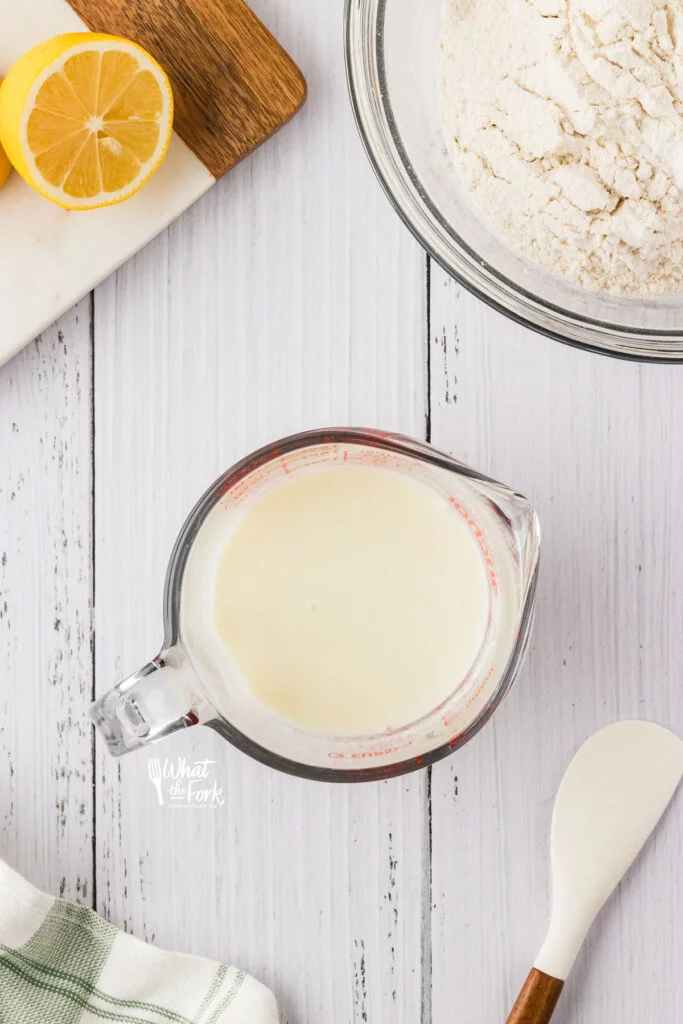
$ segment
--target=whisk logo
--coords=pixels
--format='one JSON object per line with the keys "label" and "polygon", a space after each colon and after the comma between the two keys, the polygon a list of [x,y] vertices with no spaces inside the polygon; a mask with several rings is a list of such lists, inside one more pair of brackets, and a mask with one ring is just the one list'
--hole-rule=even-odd
{"label": "whisk logo", "polygon": [[212,769],[216,762],[208,759],[189,761],[182,756],[174,759],[153,757],[148,760],[148,776],[156,792],[159,806],[195,808],[216,808],[224,805],[225,799],[222,789],[212,775]]}

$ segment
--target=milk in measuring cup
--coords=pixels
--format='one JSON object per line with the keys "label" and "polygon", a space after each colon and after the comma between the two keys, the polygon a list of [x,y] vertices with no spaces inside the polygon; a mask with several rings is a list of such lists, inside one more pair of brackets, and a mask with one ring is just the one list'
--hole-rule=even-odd
{"label": "milk in measuring cup", "polygon": [[[471,523],[444,496],[418,480],[386,468],[340,464],[293,477],[258,498],[212,549],[201,574],[202,586],[211,590],[213,664],[225,658],[224,671],[213,672],[212,698],[227,717],[229,693],[217,680],[238,672],[246,688],[270,710],[304,729],[329,735],[370,735],[413,723],[440,705],[466,676],[481,648],[489,617],[489,588],[486,566]],[[192,602],[183,597],[187,637],[193,636]]]}

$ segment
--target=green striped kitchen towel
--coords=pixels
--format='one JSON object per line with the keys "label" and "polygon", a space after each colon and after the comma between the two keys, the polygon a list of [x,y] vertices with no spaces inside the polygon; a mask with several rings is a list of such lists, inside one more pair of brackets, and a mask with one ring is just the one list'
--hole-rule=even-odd
{"label": "green striped kitchen towel", "polygon": [[195,956],[162,951],[118,930],[89,909],[41,893],[0,860],[0,1024],[214,1024],[277,1024],[278,1016],[274,997],[267,988],[237,969]]}

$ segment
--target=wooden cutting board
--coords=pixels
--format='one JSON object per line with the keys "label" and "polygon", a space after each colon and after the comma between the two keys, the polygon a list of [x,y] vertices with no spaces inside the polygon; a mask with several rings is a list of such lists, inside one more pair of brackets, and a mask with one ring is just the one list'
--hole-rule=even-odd
{"label": "wooden cutting board", "polygon": [[301,72],[243,0],[22,0],[0,0],[0,75],[4,76],[13,62],[33,45],[58,33],[91,29],[131,38],[151,52],[167,72],[172,83],[176,108],[173,139],[165,163],[135,197],[119,206],[88,212],[66,212],[36,194],[14,173],[0,195],[0,365],[172,221],[219,178],[293,116],[306,99],[306,85]]}

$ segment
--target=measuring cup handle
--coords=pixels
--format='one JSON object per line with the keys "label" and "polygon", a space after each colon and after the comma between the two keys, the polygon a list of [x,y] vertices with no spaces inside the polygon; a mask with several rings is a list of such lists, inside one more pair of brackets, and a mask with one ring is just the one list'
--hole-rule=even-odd
{"label": "measuring cup handle", "polygon": [[536,969],[532,968],[508,1018],[507,1024],[548,1024],[556,1007],[564,982]]}
{"label": "measuring cup handle", "polygon": [[210,710],[199,694],[193,669],[182,652],[176,647],[163,652],[137,672],[107,692],[90,707],[90,717],[104,738],[110,752],[117,756],[139,748],[182,729],[207,721],[211,717]]}

